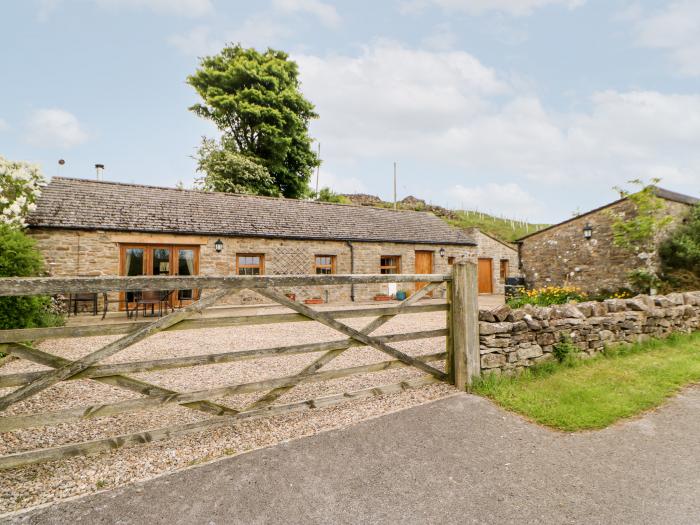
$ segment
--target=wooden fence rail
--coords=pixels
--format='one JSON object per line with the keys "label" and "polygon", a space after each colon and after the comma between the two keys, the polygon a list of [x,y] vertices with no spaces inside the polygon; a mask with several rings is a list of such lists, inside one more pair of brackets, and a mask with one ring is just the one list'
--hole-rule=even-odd
{"label": "wooden fence rail", "polygon": [[[127,445],[150,442],[232,424],[241,420],[328,406],[350,400],[382,395],[445,380],[464,390],[479,373],[479,359],[476,292],[476,264],[460,260],[448,274],[192,277],[0,278],[0,296],[13,296],[127,290],[211,289],[197,301],[156,320],[0,331],[0,349],[12,356],[45,366],[48,370],[0,374],[0,389],[14,389],[0,396],[0,413],[16,403],[26,400],[60,382],[80,380],[96,381],[137,393],[139,397],[113,402],[102,402],[43,412],[21,413],[0,416],[0,432],[62,424],[146,410],[159,410],[168,406],[179,406],[209,414],[209,418],[195,422],[44,449],[19,452],[0,457],[0,469],[15,468],[30,464],[115,449]],[[101,362],[158,332],[294,322],[315,321],[343,334],[345,338],[322,342],[105,364]],[[305,354],[321,354],[296,374],[244,383],[235,381],[212,388],[177,391],[135,378],[131,374]],[[320,310],[289,300],[277,287],[319,286],[398,282],[424,282],[425,286],[397,305],[367,308]],[[403,367],[417,368],[426,374],[410,380],[293,403],[275,404],[281,396],[299,385],[394,369]],[[201,313],[229,295],[243,289],[250,289],[292,311],[258,315],[202,317]],[[97,335],[118,336],[114,341],[74,361],[36,348],[34,342],[46,339],[87,337]],[[372,333],[398,315],[427,313],[446,311],[446,328],[377,335]],[[349,349],[366,345],[388,355],[393,359],[355,366],[328,370],[321,369]],[[445,351],[415,356],[393,347],[393,343],[444,336],[446,343]],[[227,406],[217,399],[257,392],[264,394],[244,407]],[[443,285],[447,286],[447,303],[417,304],[419,300]],[[347,325],[342,319],[375,317],[359,330]],[[433,365],[441,361],[445,364],[445,371]]]}

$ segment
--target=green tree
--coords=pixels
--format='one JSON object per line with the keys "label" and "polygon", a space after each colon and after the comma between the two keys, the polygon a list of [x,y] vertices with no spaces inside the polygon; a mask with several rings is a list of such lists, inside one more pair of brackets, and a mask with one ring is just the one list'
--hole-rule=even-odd
{"label": "green tree", "polygon": [[692,272],[695,276],[700,277],[700,205],[696,204],[682,223],[672,231],[670,235],[661,243],[659,250],[662,266],[664,270],[686,270]]}
{"label": "green tree", "polygon": [[656,185],[661,179],[653,179],[649,185],[640,180],[636,179],[628,182],[641,189],[630,191],[618,187],[614,188],[623,198],[627,198],[633,207],[633,213],[611,212],[613,239],[615,245],[637,255],[643,263],[637,268],[631,270],[629,274],[630,281],[641,291],[646,291],[650,288],[656,288],[661,282],[658,274],[657,259],[654,255],[661,231],[673,221],[672,217],[665,213],[666,209],[664,201],[656,195]]}
{"label": "green tree", "polygon": [[[5,224],[0,224],[0,277],[24,277],[41,275],[44,271],[43,260],[33,241],[21,230]],[[62,318],[50,312],[51,301],[50,297],[29,296],[25,297],[0,297],[0,329],[6,329],[40,327],[62,324]]]}
{"label": "green tree", "polygon": [[320,190],[316,200],[323,202],[336,203],[347,204],[351,204],[350,199],[340,194],[333,192],[329,187],[325,187]]}
{"label": "green tree", "polygon": [[205,174],[198,182],[201,188],[209,191],[253,194],[271,196],[280,196],[280,190],[266,168],[232,148],[226,146],[225,140],[221,143],[205,138],[199,152],[197,170]]}
{"label": "green tree", "polygon": [[[281,195],[292,198],[300,198],[309,195],[308,182],[315,167],[319,165],[319,159],[311,148],[312,141],[308,129],[311,119],[317,118],[313,105],[301,94],[297,65],[284,52],[271,49],[261,53],[253,49],[246,49],[239,45],[229,45],[216,55],[201,58],[198,70],[186,79],[203,100],[189,108],[198,115],[213,121],[222,133],[221,149],[242,155],[247,159],[264,167],[271,176]],[[260,190],[264,194],[270,194],[266,181]],[[243,184],[250,189],[256,189],[255,185]],[[251,179],[260,180],[254,174]]]}

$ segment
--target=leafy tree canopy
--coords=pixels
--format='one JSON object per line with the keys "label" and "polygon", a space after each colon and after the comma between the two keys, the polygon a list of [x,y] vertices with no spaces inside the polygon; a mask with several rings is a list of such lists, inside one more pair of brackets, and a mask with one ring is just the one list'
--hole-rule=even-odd
{"label": "leafy tree canopy", "polygon": [[[41,275],[44,270],[43,260],[32,239],[21,230],[10,224],[0,224],[0,277],[10,277],[15,276],[24,277]],[[0,297],[0,329],[6,329],[40,327],[62,324],[61,317],[50,312],[51,301],[49,297],[41,296],[17,297]]]}
{"label": "leafy tree canopy", "polygon": [[239,193],[273,196],[280,196],[280,190],[274,179],[266,168],[232,148],[227,147],[225,139],[220,143],[210,139],[204,139],[198,155],[198,170],[205,175],[198,181],[201,188],[209,191]]}
{"label": "leafy tree canopy", "polygon": [[700,205],[695,205],[682,224],[675,228],[671,233],[662,243],[659,249],[659,253],[664,270],[688,270],[700,278]]}
{"label": "leafy tree canopy", "polygon": [[648,186],[642,181],[637,179],[628,182],[641,189],[630,191],[617,187],[615,188],[622,197],[626,197],[633,204],[635,212],[632,216],[613,214],[614,221],[612,225],[614,243],[619,247],[641,252],[650,252],[654,250],[657,233],[672,222],[672,218],[665,213],[665,205],[663,200],[656,195],[655,190],[660,179],[653,179]]}
{"label": "leafy tree canopy", "polygon": [[316,200],[323,202],[336,203],[347,204],[351,204],[351,200],[344,196],[334,192],[328,187],[325,187],[320,190]]}
{"label": "leafy tree canopy", "polygon": [[[312,103],[305,99],[300,90],[297,64],[289,59],[287,53],[271,49],[261,53],[254,49],[246,49],[239,45],[229,45],[216,55],[202,58],[198,70],[186,79],[202,98],[202,102],[189,108],[198,115],[214,122],[224,136],[219,148],[242,155],[248,160],[264,167],[272,178],[280,194],[286,197],[297,198],[307,196],[309,192],[308,183],[314,168],[319,165],[319,159],[311,148],[312,141],[308,132],[309,121],[317,116]],[[250,182],[243,185],[256,193],[270,194],[268,182],[260,178],[261,172],[257,169]],[[252,180],[260,180],[262,184],[259,190]],[[239,161],[237,170],[243,167]],[[204,167],[210,166],[205,160]]]}

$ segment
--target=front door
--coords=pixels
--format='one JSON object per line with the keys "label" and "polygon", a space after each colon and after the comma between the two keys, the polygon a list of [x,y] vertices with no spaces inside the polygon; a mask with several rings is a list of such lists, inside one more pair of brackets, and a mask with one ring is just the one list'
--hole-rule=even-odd
{"label": "front door", "polygon": [[[168,245],[164,246],[142,245],[121,245],[121,251],[120,274],[129,276],[148,275],[156,276],[161,275],[176,275],[189,276],[198,274],[199,246],[186,246]],[[173,305],[182,306],[190,303],[198,298],[198,290],[180,290],[172,292]],[[135,296],[134,292],[122,292],[120,298],[121,302],[120,307],[124,309],[124,302],[134,306]]]}
{"label": "front door", "polygon": [[[429,274],[433,273],[433,251],[415,251],[415,274]],[[417,282],[416,285],[416,291],[419,290],[428,284],[427,282]]]}
{"label": "front door", "polygon": [[493,262],[491,258],[478,258],[478,293],[483,294],[493,294],[493,271],[492,273]]}

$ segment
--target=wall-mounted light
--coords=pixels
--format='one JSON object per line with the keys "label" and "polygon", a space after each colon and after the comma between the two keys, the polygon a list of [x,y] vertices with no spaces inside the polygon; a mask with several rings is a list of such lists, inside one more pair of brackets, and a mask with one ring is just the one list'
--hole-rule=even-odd
{"label": "wall-mounted light", "polygon": [[593,227],[588,223],[587,222],[583,229],[584,238],[587,240],[591,240],[593,233]]}
{"label": "wall-mounted light", "polygon": [[439,253],[440,257],[443,258],[445,257],[445,253],[446,253],[444,248],[440,248]]}
{"label": "wall-mounted light", "polygon": [[216,240],[218,241],[215,241],[214,246],[217,253],[218,253],[222,252],[224,245],[220,238]]}

